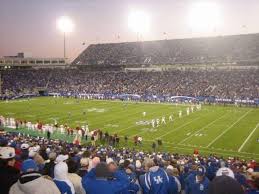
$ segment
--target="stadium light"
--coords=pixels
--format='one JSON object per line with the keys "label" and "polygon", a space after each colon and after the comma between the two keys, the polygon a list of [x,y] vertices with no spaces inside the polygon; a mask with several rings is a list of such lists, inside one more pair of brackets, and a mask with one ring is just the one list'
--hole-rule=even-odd
{"label": "stadium light", "polygon": [[142,11],[134,11],[130,13],[128,17],[128,26],[130,30],[131,30],[139,36],[140,35],[142,35],[148,32],[150,28],[150,18],[148,14]]}
{"label": "stadium light", "polygon": [[201,33],[208,32],[213,32],[220,25],[221,21],[221,17],[220,10],[218,4],[217,4],[213,2],[209,2],[205,1],[207,2],[196,2],[191,6],[190,11],[188,15],[188,19],[189,27],[190,27],[192,31]]}
{"label": "stadium light", "polygon": [[65,16],[60,17],[57,21],[57,28],[63,33],[64,37],[64,60],[66,57],[66,33],[69,33],[73,31],[74,27],[74,25],[72,21],[69,17]]}

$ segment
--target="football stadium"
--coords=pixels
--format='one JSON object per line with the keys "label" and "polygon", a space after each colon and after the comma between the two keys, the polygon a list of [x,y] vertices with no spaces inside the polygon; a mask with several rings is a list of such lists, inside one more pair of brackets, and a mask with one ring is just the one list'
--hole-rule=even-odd
{"label": "football stadium", "polygon": [[[158,2],[141,0],[136,2],[111,0],[109,4],[100,1],[92,2],[62,0],[53,2],[47,0],[43,2],[30,1],[25,2],[4,0],[0,5],[0,22],[3,27],[0,31],[0,89],[0,193],[7,194],[140,194],[254,194],[259,193],[259,32],[255,23],[258,13],[259,3],[251,0],[246,1],[202,1],[192,2],[185,0],[181,2],[163,0]],[[240,8],[251,12],[240,13]],[[11,17],[10,11],[18,13]],[[175,25],[168,25],[171,20]]]}

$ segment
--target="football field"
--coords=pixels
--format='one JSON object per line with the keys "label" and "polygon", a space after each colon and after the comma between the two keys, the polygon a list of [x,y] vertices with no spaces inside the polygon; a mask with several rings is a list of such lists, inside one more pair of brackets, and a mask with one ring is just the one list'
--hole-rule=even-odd
{"label": "football field", "polygon": [[[191,107],[191,105],[183,105],[167,104],[151,103],[92,100],[78,100],[71,98],[63,98],[43,97],[37,98],[8,101],[0,101],[0,115],[34,122],[39,121],[50,124],[54,124],[55,120],[60,124],[66,124],[72,127],[80,126],[89,123],[89,130],[100,129],[104,132],[107,131],[111,134],[117,134],[122,137],[128,135],[130,143],[135,135],[143,136],[143,147],[139,149],[151,150],[151,146],[152,142],[160,138],[164,143],[158,150],[182,153],[192,153],[196,147],[203,155],[214,154],[222,156],[236,156],[248,159],[259,159],[259,109],[255,108],[226,106],[202,106],[201,111],[195,110],[187,116],[186,111],[187,107]],[[149,122],[153,119],[161,118],[166,116],[166,124],[161,124],[157,127],[153,128]],[[65,139],[66,135],[54,134],[59,138]],[[172,123],[168,119],[171,114],[175,117]],[[177,117],[180,110],[183,113],[182,118]],[[125,146],[123,138],[121,138],[121,146]],[[20,129],[24,132],[32,133],[27,130]],[[146,112],[146,116],[143,116],[143,112]],[[128,146],[134,146],[131,142]]]}

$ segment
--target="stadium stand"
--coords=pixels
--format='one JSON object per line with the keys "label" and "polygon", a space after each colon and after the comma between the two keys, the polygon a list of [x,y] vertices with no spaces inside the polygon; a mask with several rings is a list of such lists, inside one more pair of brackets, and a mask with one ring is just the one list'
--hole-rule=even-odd
{"label": "stadium stand", "polygon": [[184,64],[207,63],[214,63],[241,62],[239,61],[247,62],[258,61],[259,57],[258,53],[259,51],[259,34],[251,34],[247,35],[222,36],[209,38],[180,39],[172,40],[149,41],[141,42],[117,43],[103,44],[95,44],[91,45],[74,60],[73,65],[115,65],[121,65],[126,64],[130,65],[149,64]]}
{"label": "stadium stand", "polygon": [[105,72],[101,71],[93,72],[85,72],[77,69],[55,70],[41,69],[43,70],[22,70],[18,71],[12,70],[6,71],[2,73],[3,85],[3,90],[7,96],[12,96],[27,93],[33,93],[37,94],[37,88],[46,87],[49,92],[57,92],[66,94],[70,93],[77,95],[81,93],[102,94],[136,94],[146,96],[144,95],[177,96],[188,96],[197,97],[201,96],[206,97],[210,96],[218,98],[237,99],[249,99],[253,100],[259,98],[259,76],[258,78],[259,70],[223,70],[201,71],[193,71],[189,70],[185,71],[177,70],[162,72]]}

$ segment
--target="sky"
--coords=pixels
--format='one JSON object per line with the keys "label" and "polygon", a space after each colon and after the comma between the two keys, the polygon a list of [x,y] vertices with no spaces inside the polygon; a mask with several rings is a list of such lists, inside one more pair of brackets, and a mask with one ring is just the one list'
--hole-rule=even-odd
{"label": "sky", "polygon": [[[200,37],[239,34],[255,33],[259,32],[259,0],[0,0],[0,56],[14,55],[18,52],[29,52],[35,57],[63,57],[63,35],[57,28],[57,19],[64,15],[68,17],[74,22],[74,31],[67,34],[67,55],[71,61],[90,44],[114,42],[126,42],[143,40],[144,41],[151,40],[170,39]],[[130,13],[141,12],[145,14],[148,18],[149,23],[148,28],[145,32],[137,33],[129,27],[128,21]],[[198,3],[213,5],[205,11],[195,8]],[[198,15],[201,12],[209,17]],[[142,22],[141,17],[138,21]]]}

